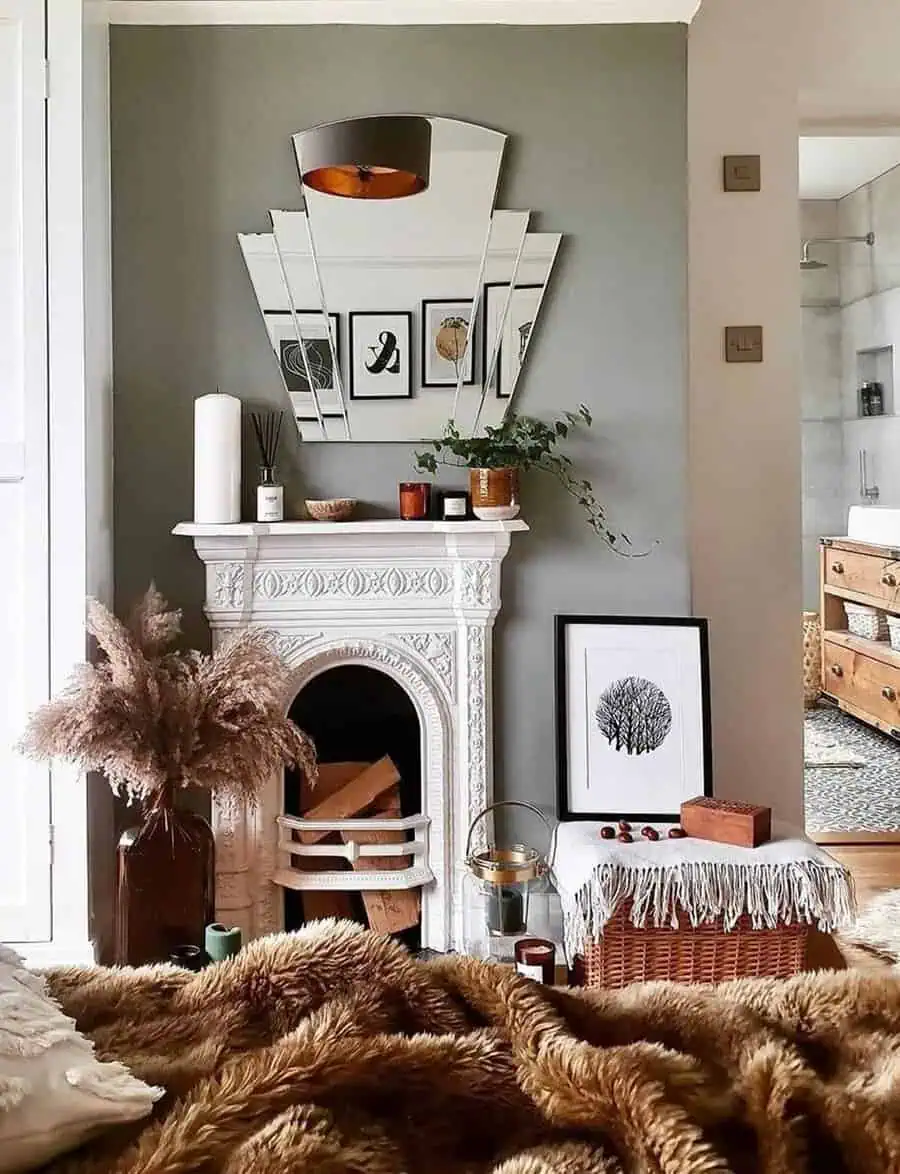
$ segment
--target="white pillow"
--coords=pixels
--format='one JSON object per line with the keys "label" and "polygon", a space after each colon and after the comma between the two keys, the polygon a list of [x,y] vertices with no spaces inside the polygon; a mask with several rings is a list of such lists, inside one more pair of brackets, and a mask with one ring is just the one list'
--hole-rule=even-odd
{"label": "white pillow", "polygon": [[11,1174],[29,1170],[78,1145],[106,1127],[144,1117],[164,1092],[135,1079],[121,1063],[100,1063],[94,1056],[93,1044],[76,1030],[75,1025],[49,996],[43,979],[25,969],[21,958],[11,950],[0,945],[0,1174]]}

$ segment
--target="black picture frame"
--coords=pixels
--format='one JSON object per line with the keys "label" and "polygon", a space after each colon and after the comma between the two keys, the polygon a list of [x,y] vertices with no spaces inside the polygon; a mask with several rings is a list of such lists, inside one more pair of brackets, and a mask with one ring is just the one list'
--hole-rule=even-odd
{"label": "black picture frame", "polygon": [[[262,310],[264,321],[283,319],[294,327],[297,321],[303,319],[328,319],[329,325],[333,332],[334,356],[339,372],[341,361],[341,327],[340,314],[313,309],[281,310]],[[296,393],[309,394],[309,387],[292,386],[290,373],[286,371],[284,361],[284,346],[293,340],[286,338],[279,341],[276,357],[286,391]],[[306,339],[307,342],[327,342],[327,337],[322,339]],[[331,389],[319,389],[333,391],[338,383],[334,378]],[[338,417],[341,413],[328,413]]]}
{"label": "black picture frame", "polygon": [[[510,282],[490,282],[484,284],[482,300],[481,349],[481,363],[482,379],[487,390],[488,364],[488,319],[490,296],[490,289],[509,289]],[[498,342],[494,372],[494,398],[506,400],[511,399],[514,388],[507,392],[503,389],[502,372],[503,350],[502,339]],[[545,290],[545,285],[537,282],[519,284],[513,283],[513,298],[516,291],[533,290]],[[527,357],[528,346],[524,355]]]}
{"label": "black picture frame", "polygon": [[[413,315],[411,311],[349,311],[348,316],[349,333],[348,378],[349,398],[360,402],[398,400],[412,398],[413,392],[412,369],[413,365],[412,342],[413,334],[412,325]],[[405,338],[407,355],[405,389],[401,392],[378,395],[358,394],[355,345],[355,328],[358,321],[366,318],[402,319],[405,325]]]}
{"label": "black picture frame", "polygon": [[472,306],[474,299],[456,298],[443,298],[439,299],[423,299],[421,305],[420,340],[420,387],[430,389],[454,389],[457,385],[457,380],[446,382],[430,382],[427,377],[429,346],[428,332],[429,318],[428,309],[433,306],[468,307],[469,313],[469,324],[472,335],[467,344],[466,353],[471,360],[471,373],[469,378],[463,378],[461,382],[462,386],[473,386],[476,381],[476,368],[478,356],[479,320],[481,316],[478,312],[472,313]]}
{"label": "black picture frame", "polygon": [[573,625],[590,625],[658,627],[662,628],[681,627],[695,629],[697,633],[700,676],[700,696],[702,728],[702,795],[713,795],[712,735],[711,730],[708,621],[698,617],[651,617],[561,614],[554,617],[555,654],[556,750],[558,819],[563,822],[588,820],[612,822],[625,818],[632,822],[659,823],[677,823],[680,819],[680,811],[640,811],[624,808],[617,811],[576,811],[570,805],[569,764],[568,760],[569,732],[567,629]]}

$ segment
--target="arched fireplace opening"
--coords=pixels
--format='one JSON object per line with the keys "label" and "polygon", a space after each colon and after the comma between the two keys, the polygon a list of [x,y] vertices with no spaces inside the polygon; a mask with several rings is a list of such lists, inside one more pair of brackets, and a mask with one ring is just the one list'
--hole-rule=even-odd
{"label": "arched fireplace opening", "polygon": [[[328,669],[309,680],[294,700],[289,711],[291,719],[313,739],[323,771],[323,788],[308,789],[294,772],[286,772],[284,802],[286,815],[303,816],[321,800],[332,779],[327,767],[341,763],[370,764],[389,757],[400,777],[398,783],[365,811],[353,812],[353,816],[412,816],[422,812],[422,732],[417,710],[406,690],[387,674],[363,664],[343,664]],[[347,916],[383,931],[388,923],[412,920],[413,900],[417,912],[420,906],[418,893],[391,894],[379,904],[376,896],[352,891],[300,891],[285,889],[285,929],[293,929],[320,916]],[[304,858],[304,868],[354,871],[343,857]],[[415,923],[392,931],[414,949],[419,945],[419,917]],[[343,847],[344,839],[336,832],[321,841]],[[407,858],[396,857],[396,868],[408,863]]]}

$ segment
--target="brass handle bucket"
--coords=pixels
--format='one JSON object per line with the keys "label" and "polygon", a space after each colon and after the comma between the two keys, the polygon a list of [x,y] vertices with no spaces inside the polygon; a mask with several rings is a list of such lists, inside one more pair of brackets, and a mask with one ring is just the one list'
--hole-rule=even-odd
{"label": "brass handle bucket", "polygon": [[[555,832],[548,819],[540,809],[530,803],[519,801],[499,801],[489,805],[476,815],[469,826],[465,851],[466,863],[474,875],[480,879],[496,885],[526,883],[543,875],[552,868],[555,851]],[[535,849],[522,844],[514,844],[507,848],[490,845],[482,852],[471,852],[472,837],[477,824],[492,811],[501,807],[519,807],[534,813],[542,820],[550,835],[550,860]]]}

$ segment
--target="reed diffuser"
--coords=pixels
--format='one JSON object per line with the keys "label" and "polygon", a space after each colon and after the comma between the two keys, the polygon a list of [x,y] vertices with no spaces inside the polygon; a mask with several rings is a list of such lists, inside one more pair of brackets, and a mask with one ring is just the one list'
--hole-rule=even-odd
{"label": "reed diffuser", "polygon": [[273,412],[252,412],[251,418],[261,458],[260,471],[260,480],[257,490],[257,522],[281,522],[284,516],[284,495],[283,486],[276,479],[276,456],[284,414],[283,410]]}

